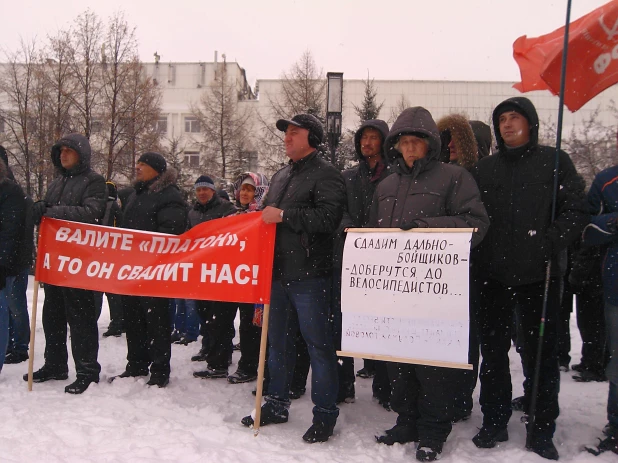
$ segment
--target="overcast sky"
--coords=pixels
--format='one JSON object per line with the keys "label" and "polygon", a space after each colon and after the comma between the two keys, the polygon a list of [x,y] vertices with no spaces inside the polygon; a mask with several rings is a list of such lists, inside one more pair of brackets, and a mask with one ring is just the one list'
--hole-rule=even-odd
{"label": "overcast sky", "polygon": [[[136,27],[142,61],[152,62],[155,50],[161,57],[161,62],[213,62],[215,50],[244,67],[251,85],[258,79],[277,78],[295,62],[306,48],[311,50],[318,66],[325,71],[344,71],[344,78],[366,78],[367,74],[376,79],[500,80],[519,80],[518,69],[512,57],[512,43],[521,35],[532,37],[545,34],[565,24],[567,0],[217,0],[0,0],[3,20],[0,47],[15,51],[21,39],[44,41],[48,35],[67,27],[75,17],[89,8],[103,19],[121,9],[130,24]],[[571,19],[576,19],[602,5],[609,0],[573,0]]]}

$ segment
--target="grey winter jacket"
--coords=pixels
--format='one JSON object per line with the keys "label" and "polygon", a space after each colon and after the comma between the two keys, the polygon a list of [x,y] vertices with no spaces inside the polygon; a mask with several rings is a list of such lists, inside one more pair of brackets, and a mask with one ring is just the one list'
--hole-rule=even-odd
{"label": "grey winter jacket", "polygon": [[[44,199],[47,205],[44,216],[53,218],[93,224],[100,223],[105,211],[106,195],[106,187],[104,178],[90,169],[91,156],[91,149],[88,140],[80,134],[70,134],[60,140],[52,147],[51,154],[52,161],[59,175],[49,186]],[[63,145],[75,150],[79,155],[79,162],[74,168],[67,170],[62,167],[60,160],[60,150]]]}
{"label": "grey winter jacket", "polygon": [[[472,176],[462,167],[456,165],[440,163],[439,159],[441,144],[438,129],[430,113],[422,107],[415,107],[404,110],[393,125],[385,143],[385,151],[389,154],[390,162],[395,165],[393,174],[389,176],[378,185],[372,206],[370,226],[385,228],[397,228],[410,223],[419,228],[477,228],[472,237],[472,247],[478,245],[485,235],[489,226],[489,219],[480,198],[480,193]],[[393,148],[400,136],[407,134],[419,134],[428,138],[429,148],[426,157],[415,162],[412,169],[408,168],[400,154]]]}

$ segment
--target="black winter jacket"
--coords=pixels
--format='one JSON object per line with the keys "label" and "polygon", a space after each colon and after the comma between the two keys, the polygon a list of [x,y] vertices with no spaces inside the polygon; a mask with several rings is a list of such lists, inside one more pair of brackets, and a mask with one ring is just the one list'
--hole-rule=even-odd
{"label": "black winter jacket", "polygon": [[223,200],[215,193],[209,202],[202,204],[197,201],[194,203],[193,208],[189,211],[188,216],[189,228],[192,228],[201,223],[207,221],[222,218],[236,213],[237,209],[231,202]]}
{"label": "black winter jacket", "polygon": [[[382,228],[397,227],[411,223],[420,228],[476,228],[477,230],[472,236],[472,247],[478,245],[485,235],[489,226],[489,221],[473,178],[463,167],[440,162],[441,141],[437,126],[429,112],[421,106],[404,110],[391,129],[384,148],[392,157],[392,162],[396,164],[393,174],[389,176],[378,186],[372,208],[370,225]],[[424,134],[429,140],[429,148],[425,157],[416,161],[410,170],[398,152],[392,149],[401,135],[411,133]]]}
{"label": "black winter jacket", "polygon": [[[104,214],[106,197],[106,187],[104,178],[90,169],[91,151],[88,140],[80,134],[71,134],[59,140],[52,148],[51,153],[52,161],[59,175],[49,186],[44,199],[47,205],[47,209],[44,216],[53,218],[93,224],[99,224]],[[63,145],[75,150],[79,155],[79,163],[69,171],[63,168],[60,161],[60,150]]]}
{"label": "black winter jacket", "polygon": [[6,277],[12,275],[11,270],[15,267],[17,256],[24,239],[24,229],[26,218],[26,209],[27,207],[26,196],[20,186],[9,178],[8,173],[8,168],[4,162],[0,159],[0,290],[4,288]]}
{"label": "black winter jacket", "polygon": [[341,221],[345,199],[345,185],[340,172],[331,164],[313,152],[299,161],[291,162],[273,176],[268,193],[263,202],[263,206],[273,206],[284,210],[283,222],[277,225],[273,271],[273,280],[298,280],[322,276],[329,276],[332,272],[333,235]]}
{"label": "black winter jacket", "polygon": [[[481,197],[489,215],[491,226],[482,244],[477,248],[474,256],[477,267],[483,276],[497,280],[506,285],[524,285],[543,281],[550,256],[555,259],[552,268],[553,276],[560,276],[564,269],[557,263],[557,256],[575,241],[588,221],[583,186],[568,155],[561,150],[559,160],[556,218],[552,224],[551,217],[554,168],[556,152],[554,148],[538,145],[538,116],[531,101],[521,96],[506,100],[495,108],[493,115],[494,130],[497,138],[498,152],[479,161],[472,171],[481,193]],[[530,127],[530,141],[522,147],[508,150],[500,134],[498,118],[502,107],[507,104],[516,106],[527,116]]]}
{"label": "black winter jacket", "polygon": [[176,184],[177,171],[169,166],[162,174],[147,182],[135,182],[133,193],[128,197],[127,204],[123,212],[123,228],[178,235],[184,233],[186,226],[186,205]]}

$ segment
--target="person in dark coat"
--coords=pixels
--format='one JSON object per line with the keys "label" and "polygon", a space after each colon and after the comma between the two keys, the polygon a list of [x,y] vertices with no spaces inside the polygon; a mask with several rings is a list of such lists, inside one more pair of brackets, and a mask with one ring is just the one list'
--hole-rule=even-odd
{"label": "person in dark coat", "polygon": [[[28,276],[32,262],[34,243],[34,224],[32,218],[32,199],[24,193],[26,204],[26,217],[20,242],[16,249],[16,254],[13,265],[9,270],[6,280],[6,287],[4,291],[5,299],[0,298],[0,305],[8,305],[9,323],[9,337],[4,364],[10,364],[20,363],[29,359],[28,350],[30,335],[30,330],[27,297]],[[7,166],[7,178],[15,182],[14,177],[8,164],[8,159],[5,149],[0,144],[0,161]]]}
{"label": "person in dark coat", "polygon": [[[98,349],[97,309],[93,291],[46,284],[42,318],[46,342],[44,366],[33,374],[33,381],[38,382],[53,380],[68,379],[68,355],[66,347],[67,335],[67,322],[71,332],[71,346],[78,380],[65,388],[65,393],[82,394],[92,382],[98,383],[101,366],[97,361]],[[103,216],[105,205],[106,191],[104,178],[90,169],[91,149],[88,139],[80,134],[70,134],[58,141],[51,149],[52,162],[59,174],[49,186],[45,198],[33,204],[33,221],[38,226],[43,216],[52,218],[99,225]],[[23,375],[26,382],[28,375]]]}
{"label": "person in dark coat", "polygon": [[[117,294],[106,292],[110,314],[110,322],[107,330],[101,335],[104,337],[119,337],[124,331],[124,319],[122,303],[122,296]],[[112,181],[106,182],[107,190],[106,208],[102,221],[102,225],[112,227],[119,227],[122,222],[122,211],[117,201],[118,195],[116,186]],[[102,293],[101,295],[101,304],[102,302]]]}
{"label": "person in dark coat", "polygon": [[605,373],[609,381],[609,388],[607,404],[607,413],[608,423],[603,431],[604,437],[600,440],[599,445],[586,447],[589,452],[598,455],[603,452],[609,451],[618,454],[618,164],[597,174],[588,193],[588,200],[589,210],[592,215],[590,224],[585,227],[582,237],[583,245],[594,246],[603,246],[602,261],[602,278],[603,284],[605,324],[610,357]]}
{"label": "person in dark coat", "polygon": [[[441,161],[458,165],[470,171],[478,161],[480,150],[470,121],[461,114],[450,114],[438,120],[437,125],[440,132],[442,145],[441,150]],[[455,402],[455,411],[453,422],[465,421],[471,416],[473,405],[473,393],[477,383],[479,358],[479,342],[477,329],[476,315],[478,303],[477,286],[474,281],[474,263],[471,262],[469,293],[469,317],[470,321],[469,340],[469,363],[473,365],[473,369],[460,372],[461,386],[457,386],[457,396]]]}
{"label": "person in dark coat", "polygon": [[492,138],[491,129],[487,124],[481,121],[471,120],[469,123],[473,131],[476,140],[478,151],[478,160],[479,160],[487,156],[491,155]]}
{"label": "person in dark coat", "polygon": [[[285,134],[284,143],[290,163],[273,175],[262,213],[263,222],[277,224],[273,270],[269,327],[269,354],[268,363],[270,379],[264,405],[261,410],[261,425],[288,422],[290,402],[289,391],[294,364],[296,335],[299,329],[308,346],[312,372],[313,424],[302,437],[307,443],[324,442],[332,435],[339,412],[336,403],[338,390],[336,353],[332,327],[331,298],[334,233],[341,221],[345,199],[345,184],[339,171],[331,164],[319,156],[316,148],[322,143],[324,134],[322,126],[318,119],[308,114],[299,114],[288,120],[277,120],[276,127]],[[249,415],[240,420],[244,426],[253,426],[253,418]]]}
{"label": "person in dark coat", "polygon": [[[197,300],[196,307],[205,331],[201,351],[191,360],[207,362],[207,369],[192,373],[195,378],[205,379],[227,378],[228,374],[228,365],[232,354],[234,331],[234,320],[239,303],[232,302]],[[204,222],[217,219],[236,214],[237,209],[231,202],[224,200],[217,194],[215,185],[211,177],[202,174],[195,182],[196,200],[193,207],[188,213],[189,228],[192,228]]]}
{"label": "person in dark coat", "polygon": [[[388,164],[384,155],[383,145],[388,133],[388,125],[383,120],[366,120],[357,130],[354,137],[355,150],[358,166],[346,170],[342,173],[345,182],[347,199],[342,220],[335,239],[333,282],[333,308],[337,323],[337,342],[341,340],[341,275],[343,251],[345,240],[345,229],[349,228],[366,227],[369,220],[369,216],[374,193],[378,184],[389,175]],[[385,362],[365,359],[363,368],[355,374],[362,378],[373,378],[373,395],[384,408],[390,408],[390,384]],[[339,378],[339,390],[337,403],[355,401],[354,372],[354,359],[349,357],[341,357],[338,362]]]}
{"label": "person in dark coat", "polygon": [[9,178],[8,171],[8,165],[0,158],[0,371],[2,370],[9,341],[9,309],[8,298],[11,287],[6,285],[18,263],[19,249],[23,244],[26,219],[27,198],[20,186]]}
{"label": "person in dark coat", "polygon": [[[489,221],[477,187],[470,173],[460,166],[440,162],[441,141],[437,126],[429,112],[420,106],[403,110],[393,125],[385,142],[385,151],[394,156],[391,161],[394,173],[381,182],[376,189],[369,225],[382,228],[401,228],[405,230],[416,228],[475,228],[472,237],[472,247],[478,246],[489,228]],[[390,362],[387,367],[392,386],[391,407],[398,415],[397,424],[384,435],[377,438],[379,442],[391,445],[395,443],[418,442],[416,457],[418,461],[433,461],[440,456],[445,441],[450,433],[457,386],[459,386],[461,373],[455,369]]]}
{"label": "person in dark coat", "polygon": [[[558,191],[553,192],[556,149],[538,145],[539,120],[535,107],[528,98],[516,97],[505,100],[496,107],[493,113],[494,132],[497,138],[498,152],[479,161],[472,171],[478,185],[492,225],[485,239],[473,254],[480,285],[479,324],[482,360],[480,375],[481,388],[480,399],[484,425],[472,441],[480,448],[490,448],[508,439],[507,425],[511,415],[512,388],[508,354],[510,347],[514,311],[517,311],[519,341],[525,378],[523,408],[527,412],[530,401],[538,341],[547,265],[551,261],[551,277],[548,294],[535,423],[530,449],[546,459],[558,459],[558,453],[552,441],[559,412],[558,402],[559,376],[557,349],[557,320],[560,308],[560,295],[567,247],[576,240],[588,220],[583,194],[583,186],[568,155],[562,150],[559,154]],[[552,199],[557,194],[556,219],[551,221]]]}
{"label": "person in dark coat", "polygon": [[[150,378],[146,385],[164,387],[169,383],[171,351],[171,322],[168,309],[170,299],[161,297],[132,296],[124,295],[122,299],[128,352],[126,370],[117,377],[121,378],[147,376],[150,368]],[[127,202],[123,215],[123,228],[179,235],[185,231],[186,221],[186,207],[180,191],[176,184],[177,172],[174,168],[168,167],[165,159],[161,154],[154,152],[146,152],[138,159],[134,189]]]}

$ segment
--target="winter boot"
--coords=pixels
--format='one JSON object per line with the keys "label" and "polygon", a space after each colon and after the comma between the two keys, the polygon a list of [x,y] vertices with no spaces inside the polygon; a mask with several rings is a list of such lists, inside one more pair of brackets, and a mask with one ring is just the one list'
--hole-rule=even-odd
{"label": "winter boot", "polygon": [[130,369],[126,369],[125,371],[118,375],[110,377],[108,380],[109,383],[112,383],[115,379],[119,378],[140,377],[148,376],[149,372],[147,368],[145,369],[138,369],[134,370]]}
{"label": "winter boot", "polygon": [[210,379],[225,378],[229,375],[227,369],[212,369],[210,367],[203,371],[194,372],[193,375],[194,377],[202,379]]}
{"label": "winter boot", "polygon": [[537,454],[543,458],[550,460],[558,460],[559,456],[558,452],[551,438],[537,437],[539,438],[533,438],[531,445],[527,449]]}
{"label": "winter boot", "polygon": [[348,384],[344,384],[340,383],[340,387],[336,401],[336,404],[345,403],[355,403],[355,390],[354,383]]}
{"label": "winter boot", "polygon": [[373,378],[375,375],[375,370],[373,370],[369,369],[365,367],[357,371],[356,376],[364,379]]}
{"label": "winter boot", "polygon": [[4,363],[7,364],[17,364],[25,361],[29,359],[29,356],[27,351],[13,351],[7,354],[6,354]]}
{"label": "winter boot", "polygon": [[477,435],[472,438],[473,443],[479,448],[493,448],[499,442],[503,442],[508,441],[508,432],[506,428],[492,428],[483,426]]}
{"label": "winter boot", "polygon": [[88,388],[91,383],[96,383],[100,380],[86,377],[78,377],[75,382],[65,387],[65,393],[76,394],[82,394]]}
{"label": "winter boot", "polygon": [[103,338],[112,337],[120,337],[122,334],[122,329],[119,327],[113,327],[109,326],[107,331],[102,334]]}
{"label": "winter boot", "polygon": [[607,381],[607,376],[603,373],[597,373],[591,370],[584,370],[573,375],[572,378],[577,382],[603,382]]}
{"label": "winter boot", "polygon": [[397,443],[403,444],[411,442],[418,442],[419,438],[416,426],[404,425],[397,424],[392,428],[386,431],[384,436],[376,436],[376,442],[391,446]]}
{"label": "winter boot", "polygon": [[603,439],[599,439],[599,444],[595,446],[585,446],[584,449],[593,455],[597,456],[604,452],[610,451],[618,454],[618,429],[609,424],[603,429],[603,433],[606,437]]}
{"label": "winter boot", "polygon": [[[279,424],[288,422],[289,413],[287,409],[283,407],[278,407],[268,400],[261,408],[260,426],[265,426],[271,424]],[[251,414],[242,418],[241,422],[244,426],[251,427],[254,425],[254,418]]]}
{"label": "winter boot", "polygon": [[159,388],[163,388],[167,386],[169,383],[169,377],[167,376],[151,376],[150,380],[146,383],[148,387],[149,386],[158,386]]}
{"label": "winter boot", "polygon": [[207,352],[203,347],[197,354],[191,357],[191,361],[199,361],[199,362],[208,360],[207,359]]}
{"label": "winter boot", "polygon": [[[68,372],[61,372],[55,371],[45,365],[40,369],[33,373],[33,382],[40,383],[45,382],[51,380],[64,380],[68,379]],[[28,382],[28,374],[23,374],[23,380]]]}
{"label": "winter boot", "polygon": [[306,388],[301,388],[299,389],[291,389],[289,392],[289,398],[292,400],[296,400],[298,399],[306,393]]}
{"label": "winter boot", "polygon": [[306,431],[302,438],[306,443],[326,442],[333,433],[335,424],[329,424],[322,422],[316,422]]}
{"label": "winter boot", "polygon": [[525,406],[524,401],[524,396],[514,398],[511,402],[511,407],[513,411],[524,411]]}
{"label": "winter boot", "polygon": [[421,441],[418,445],[416,453],[416,459],[419,461],[434,461],[438,459],[442,451],[443,447],[443,443],[435,441]]}
{"label": "winter boot", "polygon": [[257,379],[257,373],[247,373],[237,368],[237,371],[233,374],[228,376],[227,379],[230,384],[237,384],[249,382]]}

